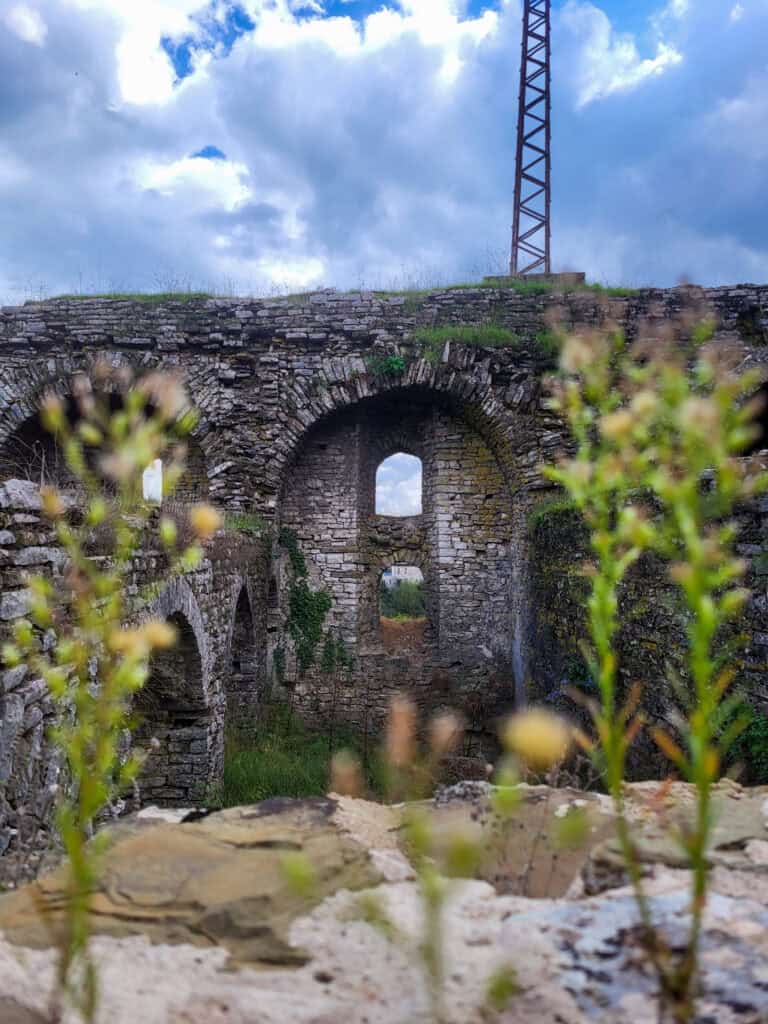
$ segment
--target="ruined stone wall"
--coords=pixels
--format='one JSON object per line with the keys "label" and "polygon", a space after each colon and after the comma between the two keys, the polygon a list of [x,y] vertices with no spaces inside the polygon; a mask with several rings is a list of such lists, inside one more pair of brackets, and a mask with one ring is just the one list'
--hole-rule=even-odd
{"label": "ruined stone wall", "polygon": [[[481,436],[457,414],[414,394],[407,403],[371,399],[354,409],[331,418],[313,433],[288,476],[281,504],[280,527],[291,531],[308,562],[313,587],[326,589],[333,597],[327,625],[343,641],[356,666],[341,688],[335,674],[319,670],[320,650],[313,671],[299,679],[286,626],[290,615],[291,567],[286,553],[281,556],[280,606],[283,628],[280,634],[287,650],[286,677],[298,706],[312,716],[338,716],[362,726],[379,725],[393,692],[407,687],[425,709],[447,704],[461,708],[482,698],[487,702],[513,699],[511,627],[511,573],[512,497],[497,461]],[[425,577],[427,620],[422,642],[399,652],[387,651],[380,635],[378,600],[381,573],[392,564],[419,566]],[[423,501],[421,514],[399,518],[375,514],[375,472],[384,458],[403,450],[422,459]]]}
{"label": "ruined stone wall", "polygon": [[[336,596],[328,621],[355,648],[357,681],[336,680],[338,706],[352,719],[408,678],[422,679],[421,696],[432,705],[457,698],[454,680],[479,680],[480,698],[491,697],[479,716],[491,715],[502,696],[511,703],[512,683],[538,697],[556,687],[577,630],[577,606],[564,600],[575,577],[576,549],[566,544],[542,548],[525,528],[530,508],[551,492],[537,469],[566,443],[561,424],[545,407],[540,376],[546,360],[537,339],[552,314],[569,325],[620,322],[631,338],[644,322],[657,331],[692,303],[706,303],[715,311],[720,342],[739,341],[754,363],[768,364],[768,287],[743,286],[695,292],[689,289],[649,290],[618,298],[586,292],[534,295],[489,288],[449,290],[416,297],[326,293],[271,301],[231,299],[157,302],[98,299],[56,300],[0,309],[0,465],[17,472],[19,441],[35,443],[37,403],[47,388],[66,396],[73,372],[89,370],[99,358],[140,371],[160,366],[181,372],[202,418],[194,436],[190,499],[206,493],[222,510],[260,513],[274,541],[280,524],[294,522],[316,583],[328,585]],[[188,735],[189,748],[167,751],[192,765],[184,792],[198,794],[205,771],[214,780],[220,769],[227,679],[239,696],[229,703],[251,718],[260,693],[250,697],[241,659],[233,658],[230,641],[237,603],[245,583],[255,627],[255,647],[245,659],[258,666],[256,691],[267,686],[266,655],[279,639],[286,554],[274,543],[272,561],[256,554],[212,557],[176,591],[169,587],[162,614],[183,613],[196,635],[206,704],[205,744],[210,760],[194,764],[202,734]],[[40,683],[4,674],[0,726],[0,850],[27,808],[45,820],[54,768],[43,739],[51,710]],[[376,573],[387,559],[423,564],[429,592],[430,625],[421,654],[396,659],[377,645],[372,630]],[[8,500],[0,506],[1,620],[6,630],[23,609],[24,572],[38,564],[53,573],[61,571],[61,558],[35,511]],[[372,514],[373,474],[376,462],[397,450],[414,450],[425,463],[424,511],[417,521],[387,521]],[[652,669],[650,688],[663,686],[659,670],[666,651],[680,645],[681,633],[663,598],[649,598],[659,573],[653,566],[638,587],[647,619],[628,617],[627,649]],[[749,512],[744,552],[753,558],[758,592],[745,621],[752,636],[743,671],[753,692],[764,695],[766,666],[765,523],[761,512]],[[517,332],[517,344],[493,349],[448,343],[435,354],[414,337],[419,326],[498,323]],[[322,705],[328,687],[316,676],[302,680],[306,708]],[[147,550],[134,583],[164,574],[160,557]],[[402,369],[382,368],[380,356],[402,359]]]}
{"label": "ruined stone wall", "polygon": [[[151,615],[169,619],[179,628],[183,641],[163,689],[161,667],[154,665],[136,712],[144,719],[132,742],[147,750],[153,738],[158,745],[140,778],[141,801],[192,805],[201,803],[221,780],[226,702],[231,681],[236,602],[246,593],[251,611],[250,623],[240,623],[241,632],[248,629],[254,658],[247,675],[235,681],[238,700],[257,714],[264,685],[264,662],[257,652],[256,637],[263,636],[264,604],[253,578],[263,576],[260,553],[244,547],[240,538],[224,536],[196,570],[166,584],[152,601],[140,600],[149,583],[162,579],[167,567],[165,554],[149,545],[137,554],[131,569],[126,595],[138,620]],[[49,844],[48,832],[59,787],[68,783],[47,734],[55,721],[55,708],[43,681],[22,666],[0,673],[0,856],[10,854],[0,865],[0,881],[15,874],[21,856],[23,871],[32,870],[41,851]],[[67,561],[41,511],[35,484],[12,480],[0,486],[0,623],[4,636],[27,610],[29,575],[48,574],[60,588]]]}

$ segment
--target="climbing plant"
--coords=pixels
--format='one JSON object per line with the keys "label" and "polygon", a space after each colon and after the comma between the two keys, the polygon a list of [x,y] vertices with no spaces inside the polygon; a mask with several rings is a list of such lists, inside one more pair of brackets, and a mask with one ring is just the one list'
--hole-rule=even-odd
{"label": "climbing plant", "polygon": [[285,623],[285,630],[293,642],[299,672],[302,676],[314,664],[317,649],[323,638],[323,627],[332,603],[330,594],[326,589],[315,590],[309,585],[307,562],[299,547],[295,531],[283,526],[279,534],[279,544],[288,552],[289,564],[288,614]]}
{"label": "climbing plant", "polygon": [[366,360],[366,368],[371,375],[378,376],[396,376],[404,372],[406,364],[403,356],[395,354],[389,354],[387,355],[371,355]]}

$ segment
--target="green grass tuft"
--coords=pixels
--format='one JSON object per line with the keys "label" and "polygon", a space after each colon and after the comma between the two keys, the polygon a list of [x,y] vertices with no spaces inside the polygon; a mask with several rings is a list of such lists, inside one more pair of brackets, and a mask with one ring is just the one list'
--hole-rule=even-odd
{"label": "green grass tuft", "polygon": [[[212,801],[215,806],[228,807],[254,803],[277,796],[295,797],[320,796],[328,792],[330,761],[333,753],[343,749],[357,753],[362,759],[361,738],[346,725],[336,724],[331,743],[328,731],[311,732],[287,705],[281,704],[268,708],[252,739],[247,733],[229,733],[226,740],[223,785]],[[365,782],[373,795],[382,799],[386,788],[384,764],[377,751],[369,753]]]}
{"label": "green grass tuft", "polygon": [[225,527],[234,531],[246,534],[255,537],[261,536],[264,531],[266,525],[263,517],[258,513],[225,513]]}
{"label": "green grass tuft", "polygon": [[130,301],[147,304],[159,304],[167,302],[189,302],[197,300],[213,298],[212,293],[204,292],[175,292],[153,293],[120,293],[115,292],[111,293],[80,294],[76,293],[57,295],[46,301],[69,300],[109,299],[113,300]]}
{"label": "green grass tuft", "polygon": [[434,364],[439,363],[446,342],[454,342],[458,344],[486,348],[501,348],[528,353],[533,359],[539,369],[553,368],[556,364],[560,348],[559,336],[555,332],[542,330],[533,339],[525,340],[514,332],[497,324],[485,324],[483,325],[452,325],[417,329],[414,333],[414,339],[421,347],[422,357]]}

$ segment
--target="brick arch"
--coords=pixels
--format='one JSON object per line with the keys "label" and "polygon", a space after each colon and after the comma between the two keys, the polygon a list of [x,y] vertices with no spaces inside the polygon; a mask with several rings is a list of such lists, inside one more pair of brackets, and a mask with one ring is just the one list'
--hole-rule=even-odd
{"label": "brick arch", "polygon": [[[78,374],[91,374],[94,362],[93,358],[76,356],[69,359],[60,359],[48,362],[33,362],[25,366],[13,385],[13,399],[0,400],[0,455],[16,432],[37,421],[41,403],[46,395],[52,393],[64,401],[71,397],[73,378]],[[186,377],[185,382],[192,404],[199,413],[198,423],[187,439],[189,449],[188,467],[191,478],[190,486],[186,486],[183,479],[177,491],[178,500],[199,500],[208,496],[212,484],[210,471],[221,443],[220,432],[212,426],[201,407],[198,397],[209,392],[209,382],[201,375],[201,379]],[[109,353],[109,363],[115,368],[126,367],[140,374],[162,365],[162,360],[156,358],[150,363],[137,363],[121,354]],[[40,437],[48,437],[43,427],[39,425]]]}
{"label": "brick arch", "polygon": [[259,709],[259,644],[254,611],[255,605],[253,591],[249,580],[238,578],[232,588],[230,603],[231,608],[226,645],[225,683],[226,711],[227,722],[240,727],[249,727],[255,724]]}
{"label": "brick arch", "polygon": [[148,750],[148,757],[139,779],[143,802],[171,805],[199,804],[220,778],[223,760],[222,717],[219,697],[212,684],[211,648],[198,602],[189,585],[183,578],[174,578],[145,610],[142,618],[161,618],[171,623],[177,630],[177,642],[171,649],[154,652],[150,662],[147,681],[134,700],[133,710],[139,720],[132,739],[135,744]]}

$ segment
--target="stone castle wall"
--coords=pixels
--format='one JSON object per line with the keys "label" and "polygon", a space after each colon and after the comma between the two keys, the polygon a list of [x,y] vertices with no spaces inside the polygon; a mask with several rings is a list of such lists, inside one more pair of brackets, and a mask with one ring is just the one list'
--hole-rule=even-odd
{"label": "stone castle wall", "polygon": [[[567,325],[622,324],[632,337],[644,323],[655,331],[698,303],[714,309],[720,342],[737,341],[753,362],[768,364],[768,286],[707,289],[648,290],[616,299],[590,292],[534,295],[486,288],[441,291],[422,296],[318,295],[267,301],[226,299],[150,302],[88,298],[59,300],[0,309],[0,462],[4,476],[24,474],[23,453],[39,434],[35,416],[40,397],[50,387],[66,396],[72,376],[104,357],[117,366],[178,369],[202,415],[192,448],[192,470],[182,501],[207,496],[224,511],[260,515],[264,539],[244,550],[236,533],[193,574],[161,595],[159,611],[188,625],[194,641],[184,675],[200,682],[186,726],[182,714],[160,755],[151,789],[158,798],[199,800],[203,786],[219,778],[225,721],[250,722],[272,679],[270,655],[285,639],[286,553],[276,541],[282,525],[295,530],[314,585],[328,587],[334,599],[327,623],[346,643],[355,661],[350,679],[325,679],[317,664],[303,680],[287,672],[293,698],[311,715],[319,711],[355,721],[379,720],[391,689],[411,686],[426,707],[462,702],[478,732],[492,729],[493,716],[525,695],[547,696],[564,677],[578,618],[573,570],[580,556],[563,535],[543,546],[527,527],[532,508],[552,494],[537,468],[566,444],[561,424],[545,407],[541,377],[546,360],[537,339],[553,315]],[[30,807],[42,822],[48,813],[54,767],[44,737],[51,710],[40,682],[5,673],[0,698],[0,852]],[[35,510],[8,493],[0,503],[0,620],[6,629],[23,610],[24,574],[33,566],[60,573],[61,557]],[[376,591],[380,571],[394,560],[422,566],[427,584],[428,622],[422,648],[397,657],[382,648],[376,630]],[[654,666],[650,686],[658,688],[664,651],[683,639],[672,608],[667,619],[660,574],[651,569],[640,587],[647,611],[627,618],[627,649]],[[378,462],[398,449],[421,456],[425,470],[422,515],[404,520],[374,515],[373,483]],[[426,351],[413,334],[421,326],[497,323],[517,332],[517,345],[490,349],[450,343],[437,352]],[[756,575],[757,593],[746,619],[753,639],[743,672],[755,692],[765,691],[765,576]],[[749,512],[747,551],[759,569],[767,538],[761,514]],[[163,576],[162,558],[148,549],[137,561],[137,581]],[[253,632],[242,626],[243,588]],[[394,368],[381,358],[399,356]]]}

